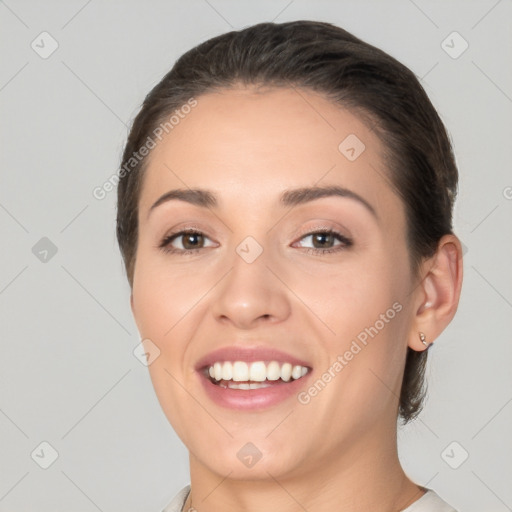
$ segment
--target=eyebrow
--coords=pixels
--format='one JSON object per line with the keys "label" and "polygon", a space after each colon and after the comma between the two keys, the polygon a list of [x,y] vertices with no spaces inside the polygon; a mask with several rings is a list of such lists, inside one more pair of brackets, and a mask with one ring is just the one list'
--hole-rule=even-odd
{"label": "eyebrow", "polygon": [[[373,206],[366,200],[356,193],[350,190],[339,186],[332,185],[330,186],[318,186],[293,189],[284,191],[280,196],[279,201],[282,206],[294,206],[304,204],[317,199],[327,197],[338,197],[347,198],[358,201],[362,205],[378,220],[377,213]],[[190,189],[174,189],[161,196],[150,208],[148,213],[148,217],[154,209],[160,205],[173,200],[181,200],[200,207],[209,208],[216,208],[219,204],[215,195],[212,191],[198,188]]]}

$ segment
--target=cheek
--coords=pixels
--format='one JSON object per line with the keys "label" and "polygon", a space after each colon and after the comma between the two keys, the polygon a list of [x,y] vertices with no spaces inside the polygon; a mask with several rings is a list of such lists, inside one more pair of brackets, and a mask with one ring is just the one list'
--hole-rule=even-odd
{"label": "cheek", "polygon": [[194,340],[198,338],[197,331],[202,325],[207,316],[209,304],[208,295],[218,280],[218,273],[214,270],[192,271],[189,265],[169,265],[166,259],[153,254],[143,255],[138,260],[133,290],[134,314],[141,338],[150,339],[160,349],[160,356],[148,367],[156,389],[167,389],[174,383],[168,372],[181,381],[191,376],[184,374],[190,371],[192,353],[195,345]]}
{"label": "cheek", "polygon": [[165,340],[171,337],[179,324],[193,307],[200,297],[195,277],[178,269],[174,268],[172,272],[156,258],[148,258],[142,255],[138,261],[134,279],[133,294],[136,320],[139,327],[141,336],[154,337],[161,340]]}
{"label": "cheek", "polygon": [[160,351],[159,355],[148,367],[151,380],[160,404],[170,423],[183,441],[187,441],[187,425],[193,425],[195,421],[189,406],[190,396],[183,386],[189,376],[184,374],[184,361],[189,343],[194,335],[194,328],[189,320],[196,314],[197,306],[193,307],[202,295],[195,278],[173,271],[158,263],[157,258],[146,259],[143,254],[138,261],[133,289],[134,305],[134,313],[141,337],[148,338],[156,344]]}
{"label": "cheek", "polygon": [[287,271],[287,281],[296,294],[325,325],[325,340],[330,340],[337,345],[344,340],[351,339],[355,337],[366,328],[377,323],[381,327],[380,315],[385,315],[385,321],[391,316],[395,317],[394,302],[402,302],[407,285],[402,272],[397,272],[396,268],[402,268],[401,258],[368,253],[368,254],[351,256],[337,265],[312,266],[308,269],[290,267]]}
{"label": "cheek", "polygon": [[[342,358],[343,370],[339,372],[338,384],[344,388],[343,395],[353,395],[354,401],[359,396],[376,397],[390,392],[382,382],[387,383],[391,389],[395,387],[405,353],[408,312],[406,301],[410,284],[407,273],[403,271],[407,264],[406,253],[391,253],[357,258],[340,270],[314,274],[302,273],[296,275],[293,288],[325,326],[321,350],[329,356],[329,364]],[[327,365],[321,371],[329,369]]]}

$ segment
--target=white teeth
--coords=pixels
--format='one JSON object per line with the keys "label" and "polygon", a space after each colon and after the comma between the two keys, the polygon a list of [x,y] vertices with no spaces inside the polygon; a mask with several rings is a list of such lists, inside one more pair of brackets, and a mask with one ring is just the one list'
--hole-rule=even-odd
{"label": "white teeth", "polygon": [[[222,387],[228,387],[234,389],[257,389],[263,387],[267,387],[271,384],[261,384],[267,381],[276,381],[280,379],[285,382],[289,382],[291,379],[296,380],[306,375],[309,370],[307,367],[292,364],[287,362],[282,364],[276,361],[271,361],[267,364],[263,361],[259,361],[248,363],[241,361],[227,362],[216,362],[208,368],[208,373],[210,377],[216,381],[232,381],[225,384],[223,383]],[[234,384],[234,382],[240,382],[240,384]]]}
{"label": "white teeth", "polygon": [[246,383],[236,383],[232,381],[230,381],[226,383],[219,383],[220,387],[232,389],[244,389],[242,390],[251,389],[258,389],[265,388],[271,386],[271,384],[265,383],[256,382]]}
{"label": "white teeth", "polygon": [[297,379],[301,377],[302,375],[302,367],[298,365],[297,365],[293,367],[292,371],[291,376],[293,379]]}
{"label": "white teeth", "polygon": [[220,362],[216,362],[214,365],[214,378],[217,380],[221,380],[222,378],[222,370],[223,366]]}
{"label": "white teeth", "polygon": [[231,363],[229,362],[225,362],[222,366],[222,379],[227,380],[231,380],[233,376],[233,367]]}
{"label": "white teeth", "polygon": [[267,383],[249,383],[249,388],[252,389],[258,389],[268,387],[271,385]]}
{"label": "white teeth", "polygon": [[[235,381],[249,381],[249,369],[247,363],[241,361],[237,361],[233,363],[232,380]],[[219,379],[215,376],[216,380],[221,380]],[[221,363],[215,363],[215,365]]]}
{"label": "white teeth", "polygon": [[281,368],[281,379],[286,382],[290,380],[292,372],[292,365],[289,363],[284,363]]}
{"label": "white teeth", "polygon": [[273,381],[278,380],[281,376],[281,369],[279,363],[275,361],[271,361],[267,367],[267,379]]}
{"label": "white teeth", "polygon": [[261,362],[255,362],[251,363],[249,373],[249,380],[253,381],[262,382],[266,380],[266,366],[264,362],[260,361]]}

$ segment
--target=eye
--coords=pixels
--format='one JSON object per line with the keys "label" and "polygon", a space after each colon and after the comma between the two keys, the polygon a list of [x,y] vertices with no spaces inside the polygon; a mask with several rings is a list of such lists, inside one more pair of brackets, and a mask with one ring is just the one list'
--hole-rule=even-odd
{"label": "eye", "polygon": [[205,247],[205,240],[209,240],[202,232],[192,229],[185,230],[166,236],[159,245],[159,248],[168,253],[186,253],[190,254]]}
{"label": "eye", "polygon": [[309,233],[301,238],[301,241],[309,239],[312,243],[313,247],[308,248],[307,252],[315,254],[320,253],[331,253],[343,250],[353,245],[352,240],[334,230],[324,229]]}
{"label": "eye", "polygon": [[[191,254],[205,248],[214,246],[214,243],[209,246],[205,245],[205,241],[210,239],[200,231],[193,229],[186,229],[166,236],[161,242],[158,247],[166,253]],[[310,239],[314,247],[310,247],[298,246],[306,248],[308,253],[317,254],[321,254],[337,252],[345,249],[353,245],[352,240],[332,229],[321,229],[307,234],[300,239],[300,241]]]}

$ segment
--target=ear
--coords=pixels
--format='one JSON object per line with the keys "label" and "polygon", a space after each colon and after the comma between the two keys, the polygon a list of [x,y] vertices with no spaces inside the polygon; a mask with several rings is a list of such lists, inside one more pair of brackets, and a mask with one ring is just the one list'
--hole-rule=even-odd
{"label": "ear", "polygon": [[[460,241],[455,235],[449,234],[442,237],[439,242],[435,255],[423,264],[422,271],[423,278],[413,295],[413,301],[416,312],[413,319],[411,331],[409,335],[408,346],[416,351],[422,351],[427,349],[448,325],[454,316],[458,306],[463,276],[462,249]],[[422,342],[420,333],[424,334],[427,345]]]}

